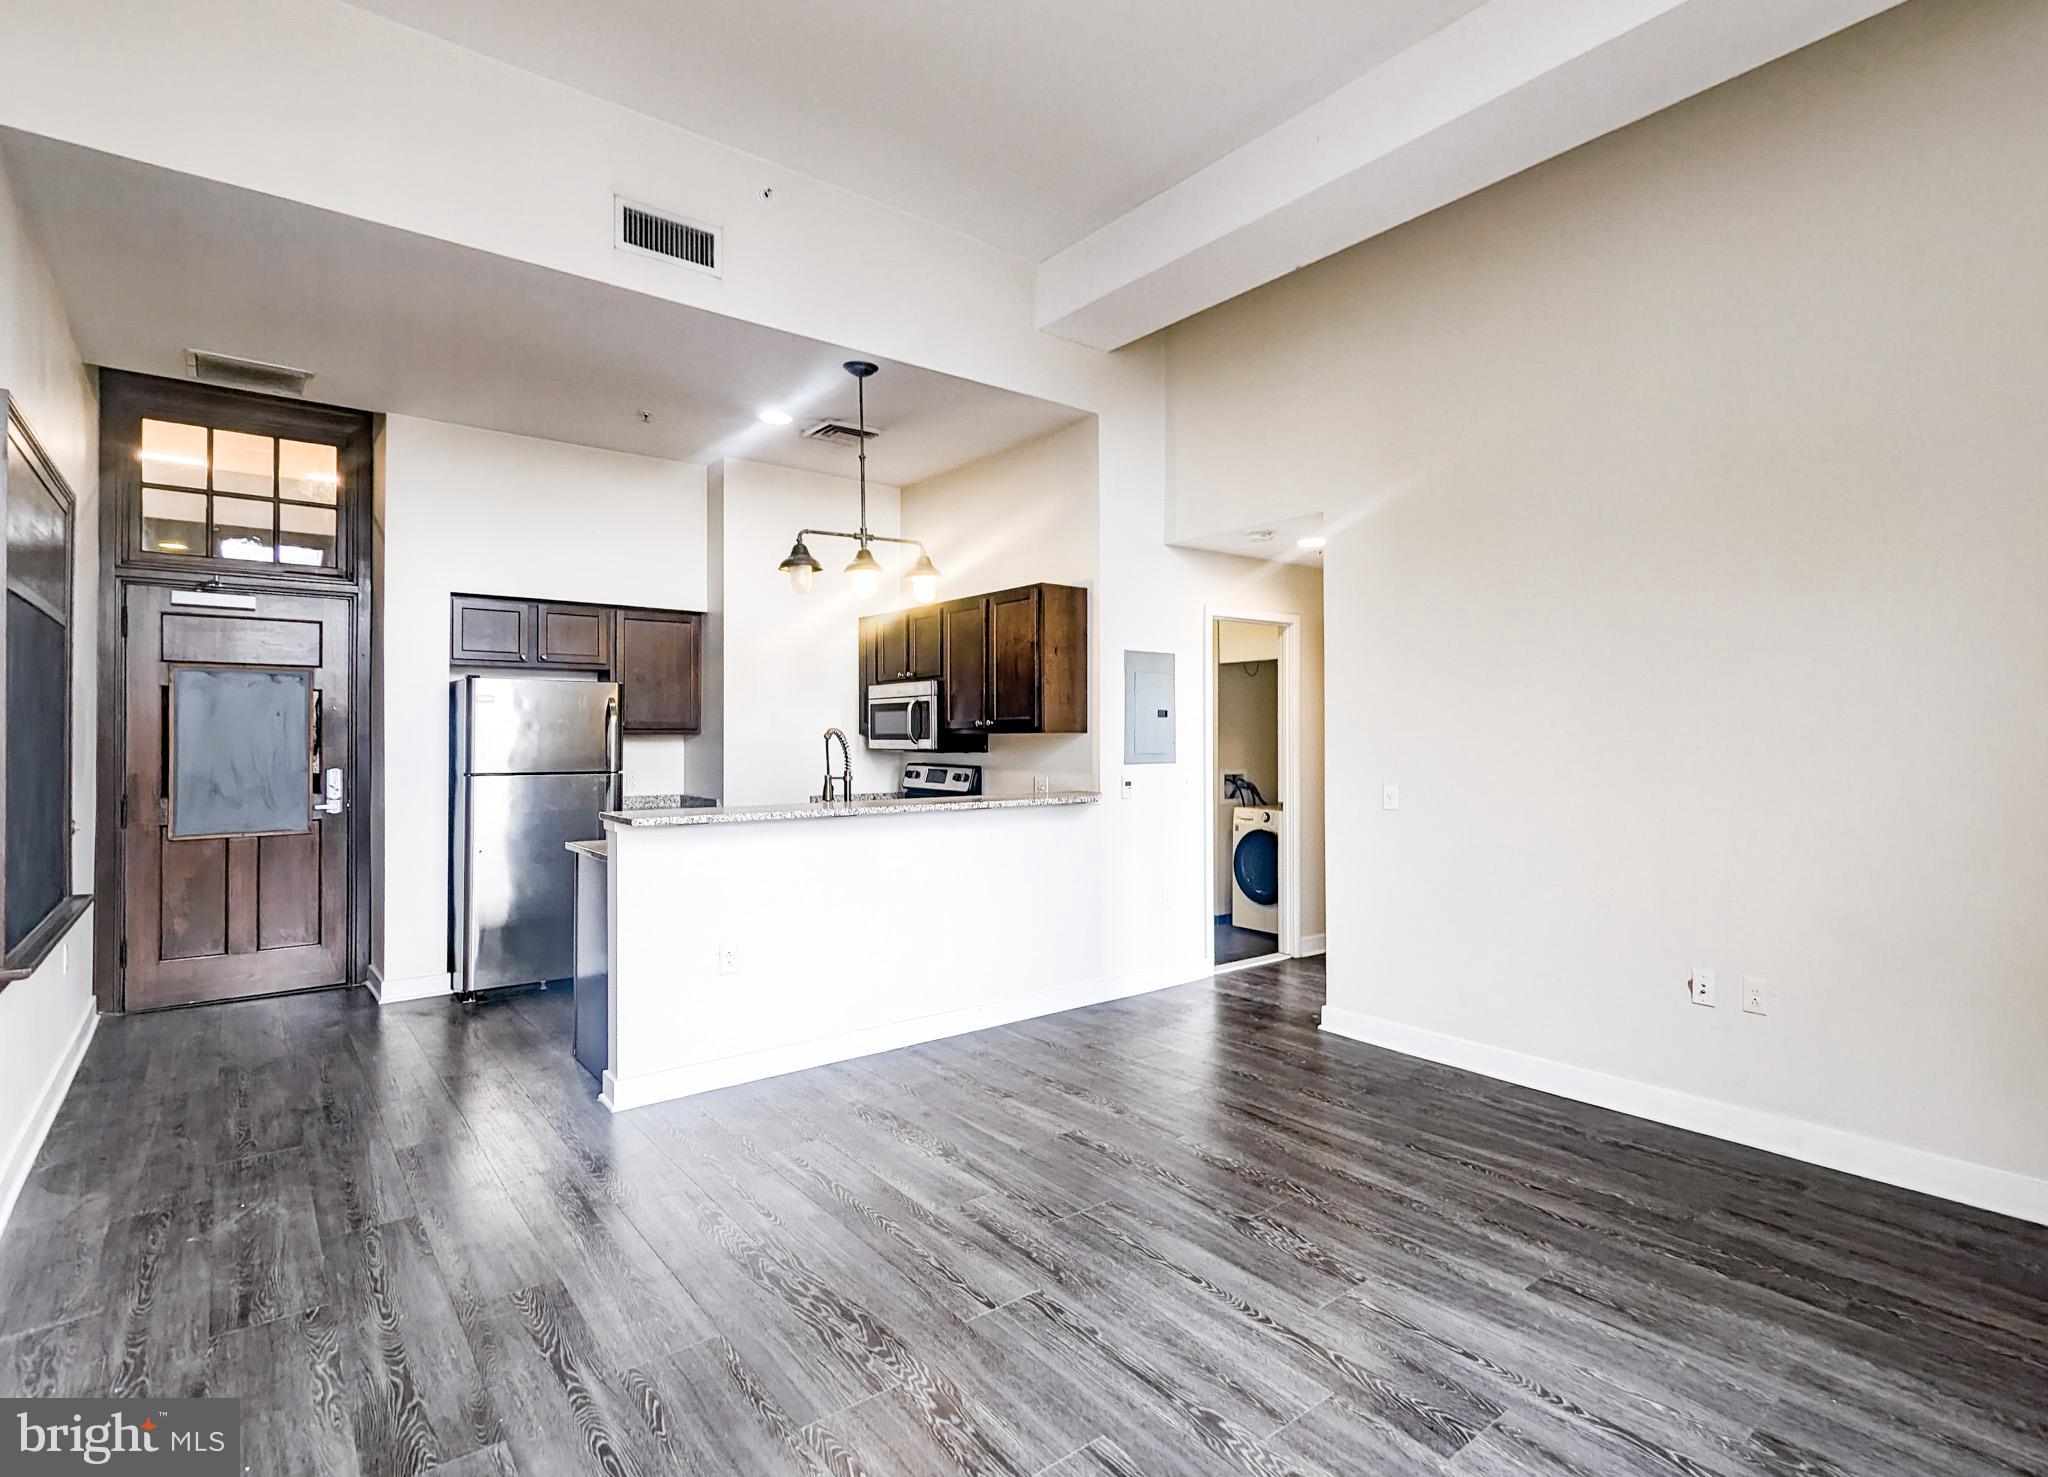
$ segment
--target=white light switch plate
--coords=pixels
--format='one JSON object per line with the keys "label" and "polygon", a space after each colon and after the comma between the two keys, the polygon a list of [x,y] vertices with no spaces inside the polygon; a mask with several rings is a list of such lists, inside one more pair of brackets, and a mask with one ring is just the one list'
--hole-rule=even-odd
{"label": "white light switch plate", "polygon": [[1713,971],[1696,969],[1688,982],[1689,998],[1693,1004],[1712,1008],[1716,1003],[1716,983]]}
{"label": "white light switch plate", "polygon": [[730,975],[739,972],[739,955],[737,947],[732,945],[721,946],[719,957],[719,974]]}
{"label": "white light switch plate", "polygon": [[1395,811],[1399,809],[1400,797],[1400,788],[1398,784],[1385,784],[1383,788],[1383,809],[1389,811]]}
{"label": "white light switch plate", "polygon": [[1121,797],[1126,800],[1133,798],[1134,792],[1134,781],[1126,776],[1121,783]]}

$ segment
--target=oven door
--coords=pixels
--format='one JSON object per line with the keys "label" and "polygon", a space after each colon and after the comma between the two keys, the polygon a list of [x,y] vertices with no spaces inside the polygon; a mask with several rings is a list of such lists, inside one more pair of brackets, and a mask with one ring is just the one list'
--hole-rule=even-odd
{"label": "oven door", "polygon": [[867,743],[870,748],[886,750],[935,750],[938,742],[935,692],[925,690],[909,693],[891,693],[881,686],[869,692],[867,707]]}

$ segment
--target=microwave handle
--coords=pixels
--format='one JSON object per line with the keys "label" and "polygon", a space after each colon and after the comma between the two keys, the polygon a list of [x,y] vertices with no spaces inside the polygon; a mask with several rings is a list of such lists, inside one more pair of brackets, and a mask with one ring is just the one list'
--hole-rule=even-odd
{"label": "microwave handle", "polygon": [[913,742],[920,742],[926,738],[927,716],[932,705],[929,699],[920,699],[910,703],[910,737]]}

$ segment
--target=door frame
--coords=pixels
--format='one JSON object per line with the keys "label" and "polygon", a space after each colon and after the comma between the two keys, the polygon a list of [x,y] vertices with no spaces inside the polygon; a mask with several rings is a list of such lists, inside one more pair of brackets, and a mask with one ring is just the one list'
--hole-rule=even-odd
{"label": "door frame", "polygon": [[[349,850],[345,986],[363,983],[370,955],[372,879],[372,781],[376,772],[373,661],[374,444],[378,419],[364,411],[110,369],[99,370],[99,458],[97,703],[101,739],[97,747],[94,991],[101,1013],[125,1014],[126,860],[118,805],[126,774],[125,689],[127,670],[123,613],[128,586],[153,585],[230,594],[310,594],[349,599],[352,654],[347,817]],[[285,435],[299,431],[341,436],[343,486],[356,494],[343,497],[339,521],[347,565],[333,574],[310,574],[251,564],[246,571],[215,563],[184,570],[162,555],[128,558],[130,525],[141,516],[135,443],[106,435],[109,420],[139,412],[150,416],[255,419]]]}
{"label": "door frame", "polygon": [[[1280,807],[1289,819],[1281,831],[1278,955],[1298,958],[1302,953],[1301,827],[1297,823],[1301,802],[1301,613],[1204,606],[1204,695],[1203,766],[1206,791],[1203,832],[1205,837],[1202,898],[1205,956],[1210,972],[1215,973],[1214,868],[1218,841],[1220,801],[1216,732],[1218,715],[1217,622],[1236,621],[1282,627],[1277,702]],[[1225,972],[1266,962],[1273,956],[1262,957],[1223,967]]]}

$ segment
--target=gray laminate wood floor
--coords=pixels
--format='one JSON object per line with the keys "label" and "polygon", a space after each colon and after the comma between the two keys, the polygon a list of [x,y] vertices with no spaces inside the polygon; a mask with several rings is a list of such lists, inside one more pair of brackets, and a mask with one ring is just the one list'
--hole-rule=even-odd
{"label": "gray laminate wood floor", "polygon": [[1198,1477],[1208,1474],[2039,1474],[2048,1466],[2048,1232],[1318,1035],[1319,967],[1286,964],[612,1118],[566,1052],[567,1000],[538,994],[468,1010],[436,1003],[379,1010],[359,991],[107,1021],[0,1245],[0,1388],[9,1393],[239,1394],[252,1473],[823,1473]]}

